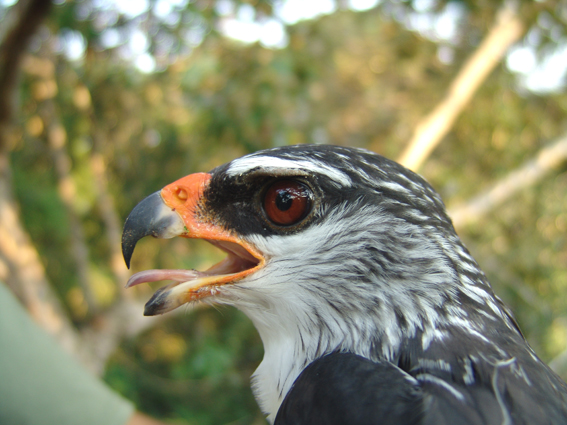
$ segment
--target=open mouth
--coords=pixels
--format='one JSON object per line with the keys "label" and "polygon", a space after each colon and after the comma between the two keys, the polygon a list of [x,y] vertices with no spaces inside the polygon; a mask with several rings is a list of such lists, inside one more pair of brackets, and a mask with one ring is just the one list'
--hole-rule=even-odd
{"label": "open mouth", "polygon": [[131,276],[126,285],[126,289],[143,283],[169,280],[173,282],[157,290],[146,304],[144,314],[145,316],[160,314],[170,311],[186,303],[218,294],[220,286],[238,281],[260,268],[263,262],[250,253],[246,248],[237,243],[228,241],[206,240],[228,254],[226,258],[204,271],[175,269],[156,269],[139,272]]}

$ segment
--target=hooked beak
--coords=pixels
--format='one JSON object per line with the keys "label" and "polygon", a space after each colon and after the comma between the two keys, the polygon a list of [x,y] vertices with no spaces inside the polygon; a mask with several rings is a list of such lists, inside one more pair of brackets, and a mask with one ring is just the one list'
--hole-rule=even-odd
{"label": "hooked beak", "polygon": [[131,258],[135,247],[138,241],[144,237],[150,235],[157,238],[163,238],[168,239],[182,234],[184,229],[184,225],[181,217],[165,204],[161,196],[160,190],[147,197],[137,205],[127,218],[124,226],[122,238],[122,250],[124,259],[128,268],[130,268]]}
{"label": "hooked beak", "polygon": [[142,238],[149,235],[159,238],[171,238],[177,236],[204,239],[228,253],[226,258],[205,271],[187,270],[148,270],[134,274],[129,280],[126,287],[131,287],[141,283],[173,279],[173,283],[159,289],[146,304],[144,314],[147,316],[161,314],[172,310],[188,302],[194,301],[216,294],[223,285],[233,283],[242,279],[262,267],[265,262],[264,258],[253,246],[219,224],[206,211],[202,197],[211,177],[208,173],[196,173],[185,177],[167,186],[144,199],[132,210],[125,223],[122,238],[122,253],[129,269],[132,255],[137,242]]}

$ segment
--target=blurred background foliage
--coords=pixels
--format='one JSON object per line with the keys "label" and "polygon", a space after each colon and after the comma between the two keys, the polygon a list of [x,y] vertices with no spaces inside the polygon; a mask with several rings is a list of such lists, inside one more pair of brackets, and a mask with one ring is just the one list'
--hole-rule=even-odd
{"label": "blurred background foliage", "polygon": [[[439,103],[465,60],[475,51],[504,1],[321,1],[209,0],[152,0],[137,2],[102,0],[58,0],[25,55],[15,130],[11,133],[13,184],[22,220],[39,254],[48,278],[77,328],[91,326],[118,298],[123,280],[110,254],[118,249],[107,235],[112,211],[122,221],[137,202],[166,184],[192,172],[205,171],[241,155],[269,147],[300,143],[326,143],[367,148],[394,159],[400,155],[420,119]],[[526,27],[525,35],[484,83],[446,137],[420,170],[450,205],[466,201],[535,156],[540,149],[567,132],[565,88],[567,7],[566,1],[515,2]],[[262,358],[261,342],[250,322],[234,309],[205,307],[184,311],[122,343],[109,360],[104,378],[113,387],[137,403],[139,409],[158,417],[196,424],[264,424],[249,388],[249,377]],[[500,296],[512,308],[529,342],[546,362],[567,356],[567,167],[563,166],[534,187],[529,187],[475,223],[458,230]],[[133,268],[207,268],[222,257],[215,249],[197,240],[141,241],[133,259]],[[151,287],[136,287],[130,291],[147,300],[152,292]],[[5,0],[0,1],[0,17],[14,5]]]}

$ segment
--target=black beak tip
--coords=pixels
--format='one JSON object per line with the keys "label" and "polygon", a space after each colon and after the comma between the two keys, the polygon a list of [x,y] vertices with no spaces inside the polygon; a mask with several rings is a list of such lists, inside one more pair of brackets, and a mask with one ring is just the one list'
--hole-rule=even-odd
{"label": "black beak tip", "polygon": [[169,295],[170,291],[168,287],[165,287],[158,289],[146,304],[144,310],[144,316],[153,316],[157,315],[162,314],[170,310],[170,303],[167,297]]}
{"label": "black beak tip", "polygon": [[128,271],[130,268],[130,258],[128,258],[124,257],[125,263],[127,267]]}
{"label": "black beak tip", "polygon": [[124,260],[128,269],[130,269],[131,260],[136,243],[129,243],[128,241],[133,239],[131,237],[127,236],[127,231],[125,230],[123,234],[122,241],[122,252]]}

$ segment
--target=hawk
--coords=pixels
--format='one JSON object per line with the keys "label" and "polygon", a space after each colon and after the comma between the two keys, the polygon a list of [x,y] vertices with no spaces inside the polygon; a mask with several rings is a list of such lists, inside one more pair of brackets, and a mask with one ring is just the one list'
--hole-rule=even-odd
{"label": "hawk", "polygon": [[205,173],[191,174],[167,186],[138,203],[125,222],[122,245],[124,257],[128,266],[137,241],[148,235],[160,238],[183,237],[204,239],[227,253],[226,258],[206,271],[186,270],[149,270],[133,274],[127,286],[158,280],[173,281],[155,293],[145,306],[145,315],[163,314],[186,303],[204,301],[235,306],[252,320],[262,340],[265,354],[251,381],[255,397],[270,423],[278,425],[404,424],[567,424],[567,385],[530,349],[510,311],[493,292],[486,277],[455,232],[440,196],[423,178],[390,160],[365,150],[334,146],[300,145],[265,150],[241,157]]}

